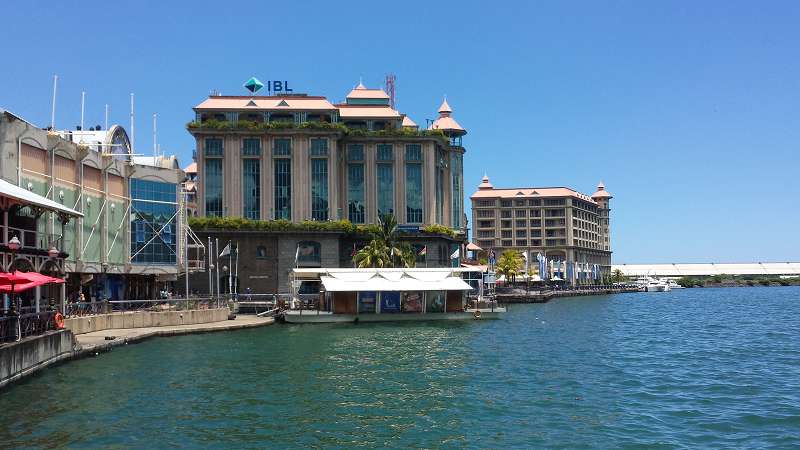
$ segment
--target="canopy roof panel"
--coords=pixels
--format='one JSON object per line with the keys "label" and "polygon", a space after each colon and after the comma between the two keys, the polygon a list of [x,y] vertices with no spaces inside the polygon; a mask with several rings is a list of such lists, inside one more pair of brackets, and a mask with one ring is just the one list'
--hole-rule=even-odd
{"label": "canopy roof panel", "polygon": [[462,291],[472,289],[469,285],[460,278],[460,271],[445,269],[434,270],[406,269],[352,269],[348,271],[327,271],[320,273],[320,279],[326,290],[331,292],[388,291],[436,291],[449,290]]}
{"label": "canopy roof panel", "polygon": [[24,206],[30,205],[42,208],[51,211],[64,214],[75,217],[83,217],[83,214],[71,208],[67,207],[47,198],[0,179],[0,197],[6,197],[11,199]]}

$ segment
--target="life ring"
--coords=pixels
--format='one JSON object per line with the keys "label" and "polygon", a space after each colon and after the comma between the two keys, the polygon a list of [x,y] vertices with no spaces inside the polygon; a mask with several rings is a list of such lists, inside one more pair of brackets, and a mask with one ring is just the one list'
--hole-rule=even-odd
{"label": "life ring", "polygon": [[474,318],[476,319],[480,319],[481,317],[481,311],[479,310],[475,310],[473,313]]}
{"label": "life ring", "polygon": [[65,327],[64,319],[63,315],[59,312],[57,312],[54,317],[54,321],[55,323],[56,329],[64,329]]}

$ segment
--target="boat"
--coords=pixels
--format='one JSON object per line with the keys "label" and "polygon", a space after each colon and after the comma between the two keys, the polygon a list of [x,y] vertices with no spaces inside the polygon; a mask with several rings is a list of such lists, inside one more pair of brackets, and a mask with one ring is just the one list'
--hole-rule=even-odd
{"label": "boat", "polygon": [[660,280],[660,281],[664,283],[668,286],[669,290],[676,289],[684,289],[684,286],[682,286],[675,281],[677,280],[665,278]]}
{"label": "boat", "polygon": [[670,286],[666,282],[647,276],[637,278],[633,283],[639,287],[640,291],[647,292],[665,292],[670,291]]}
{"label": "boat", "polygon": [[341,323],[495,319],[500,318],[506,311],[491,295],[484,295],[483,286],[473,287],[464,280],[473,269],[465,268],[376,268],[361,269],[329,268],[295,268],[289,274],[290,298],[288,307],[283,313],[284,320],[289,323]]}

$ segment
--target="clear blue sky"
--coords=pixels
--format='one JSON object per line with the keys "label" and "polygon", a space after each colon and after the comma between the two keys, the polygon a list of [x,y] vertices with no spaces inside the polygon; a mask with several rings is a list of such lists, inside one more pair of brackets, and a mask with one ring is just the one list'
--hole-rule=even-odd
{"label": "clear blue sky", "polygon": [[388,71],[397,74],[398,107],[420,124],[433,117],[445,93],[459,122],[467,129],[465,171],[467,196],[473,192],[485,172],[497,187],[566,185],[590,194],[601,178],[614,196],[612,213],[614,262],[784,261],[800,259],[800,8],[800,1],[518,2],[506,6],[496,2],[377,2],[275,2],[272,7],[255,2],[78,2],[4,1],[2,8],[3,41],[0,71],[0,105],[42,126],[49,124],[52,75],[59,74],[57,127],[71,127],[79,123],[81,90],[87,90],[86,125],[103,124],[103,104],[111,104],[111,121],[128,125],[129,92],[136,92],[138,151],[152,150],[152,112],[158,112],[161,148],[188,163],[193,142],[184,125],[194,117],[191,109],[214,88],[225,94],[245,94],[242,84],[252,75],[264,80],[289,80],[294,89],[340,101],[361,76],[369,87],[379,87]]}

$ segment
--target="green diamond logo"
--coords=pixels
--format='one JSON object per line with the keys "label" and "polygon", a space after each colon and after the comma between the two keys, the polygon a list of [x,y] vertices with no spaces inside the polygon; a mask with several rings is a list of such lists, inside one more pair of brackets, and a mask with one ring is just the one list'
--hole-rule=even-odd
{"label": "green diamond logo", "polygon": [[244,87],[254,94],[264,86],[262,82],[260,82],[257,78],[253,77],[251,77],[244,85]]}

